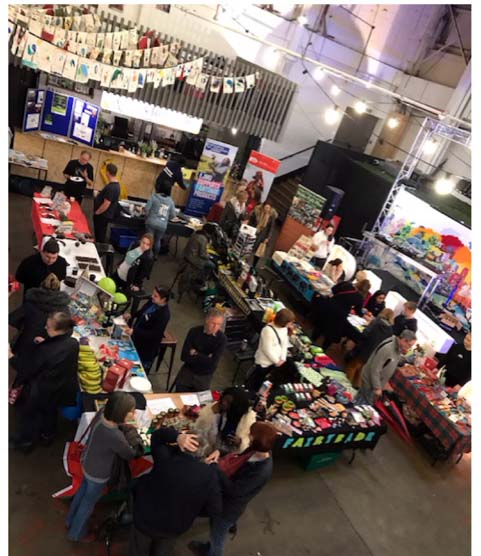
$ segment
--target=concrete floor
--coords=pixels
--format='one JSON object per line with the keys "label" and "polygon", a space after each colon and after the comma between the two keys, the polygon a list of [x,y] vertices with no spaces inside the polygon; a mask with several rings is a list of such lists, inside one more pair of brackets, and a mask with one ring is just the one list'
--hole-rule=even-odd
{"label": "concrete floor", "polygon": [[[245,556],[304,555],[327,556],[338,554],[345,556],[466,556],[470,554],[471,522],[471,459],[468,455],[457,465],[436,464],[435,468],[421,448],[407,446],[390,430],[382,439],[374,452],[359,454],[352,465],[348,465],[348,453],[328,468],[305,473],[295,460],[276,459],[273,479],[250,505],[239,523],[239,534],[226,547],[226,556]],[[58,440],[48,448],[38,448],[28,456],[13,452],[9,453],[9,543],[11,556],[42,556],[101,555],[108,553],[102,544],[78,546],[67,541],[62,520],[69,503],[54,500],[49,496],[69,483],[61,465],[65,440],[71,439],[75,428],[69,422],[61,422]],[[14,272],[21,259],[32,252],[31,199],[10,193],[9,202],[9,270]],[[188,328],[202,321],[201,307],[185,297],[181,304],[172,303],[171,329],[182,342]],[[150,284],[171,283],[178,262],[169,255],[161,258],[156,264]],[[207,522],[199,519],[190,531],[178,540],[173,556],[189,555],[186,545],[190,539],[206,537]],[[214,379],[213,387],[221,388],[231,384],[234,368],[230,354],[225,354]],[[112,547],[112,555],[127,555],[126,532],[118,532]],[[98,521],[113,510],[115,506],[101,503],[94,514]],[[161,391],[165,384],[165,374],[160,374],[153,379],[155,390]],[[21,301],[17,293],[10,301],[11,310]],[[85,201],[87,214],[91,215],[91,200]]]}

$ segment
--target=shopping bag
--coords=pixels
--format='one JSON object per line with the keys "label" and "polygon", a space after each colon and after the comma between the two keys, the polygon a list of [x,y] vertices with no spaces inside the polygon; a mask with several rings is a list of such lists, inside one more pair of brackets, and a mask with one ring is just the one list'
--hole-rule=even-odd
{"label": "shopping bag", "polygon": [[380,399],[375,402],[374,406],[388,423],[399,435],[407,444],[412,445],[413,441],[404,418],[402,414],[394,401],[390,400],[387,396],[382,399]]}

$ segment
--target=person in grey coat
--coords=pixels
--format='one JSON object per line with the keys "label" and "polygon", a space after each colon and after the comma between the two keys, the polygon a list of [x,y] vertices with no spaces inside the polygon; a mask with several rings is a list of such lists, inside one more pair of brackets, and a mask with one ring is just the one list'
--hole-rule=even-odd
{"label": "person in grey coat", "polygon": [[161,242],[167,228],[169,220],[176,216],[175,205],[169,194],[168,187],[165,185],[160,187],[156,193],[154,193],[147,203],[145,208],[146,230],[154,236],[154,253],[157,258],[161,249]]}
{"label": "person in grey coat", "polygon": [[412,348],[416,341],[415,333],[410,330],[404,330],[399,337],[393,336],[381,342],[369,358],[362,370],[362,380],[361,387],[356,398],[356,403],[366,403],[371,405],[382,396],[382,392],[396,370],[403,356]]}

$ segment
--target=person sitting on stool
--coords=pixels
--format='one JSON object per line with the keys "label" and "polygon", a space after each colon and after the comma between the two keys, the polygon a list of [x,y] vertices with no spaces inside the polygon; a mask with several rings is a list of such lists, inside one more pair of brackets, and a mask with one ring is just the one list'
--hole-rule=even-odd
{"label": "person sitting on stool", "polygon": [[[64,187],[64,192],[67,197],[75,197],[76,201],[81,204],[87,187],[92,189],[94,185],[94,178],[93,167],[90,163],[91,157],[91,153],[85,150],[80,153],[79,159],[70,160],[64,169],[63,174],[66,180],[67,180]],[[81,178],[77,181],[71,180],[71,178]]]}
{"label": "person sitting on stool", "polygon": [[145,371],[149,373],[153,362],[159,351],[160,344],[164,336],[165,331],[170,318],[170,310],[168,304],[170,292],[166,287],[159,286],[154,288],[151,299],[137,312],[133,315],[125,314],[124,318],[130,327],[125,332],[130,335],[138,353]]}
{"label": "person sitting on stool", "polygon": [[124,259],[120,264],[112,277],[118,288],[125,291],[126,293],[137,292],[141,290],[144,280],[150,278],[150,274],[154,263],[153,249],[154,239],[151,234],[147,233],[141,236],[140,241],[135,242],[128,250]]}
{"label": "person sitting on stool", "polygon": [[221,330],[224,323],[224,313],[218,309],[211,307],[206,316],[204,325],[196,327],[190,329],[184,343],[181,355],[181,359],[184,363],[175,381],[177,392],[195,392],[210,389],[211,381],[227,342],[226,336]]}
{"label": "person sitting on stool", "polygon": [[109,182],[97,195],[94,200],[94,223],[95,241],[98,243],[105,243],[106,241],[108,227],[114,218],[116,213],[120,194],[120,185],[117,178],[117,166],[109,162],[106,167],[107,175]]}

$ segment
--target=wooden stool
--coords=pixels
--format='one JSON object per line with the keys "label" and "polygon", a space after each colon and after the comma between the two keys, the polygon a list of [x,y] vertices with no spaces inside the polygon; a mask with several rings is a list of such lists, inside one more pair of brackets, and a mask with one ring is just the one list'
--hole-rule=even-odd
{"label": "wooden stool", "polygon": [[166,391],[169,391],[169,387],[171,376],[173,366],[177,343],[177,338],[173,334],[168,331],[165,331],[164,336],[160,344],[159,349],[159,353],[157,357],[157,362],[155,372],[158,372],[164,356],[165,352],[168,348],[171,350],[169,363],[168,364],[168,372],[166,384]]}

